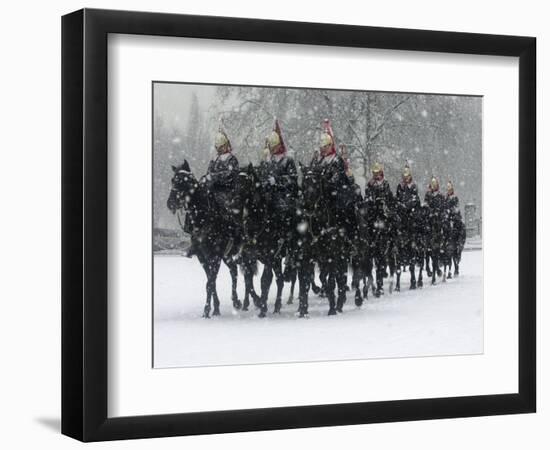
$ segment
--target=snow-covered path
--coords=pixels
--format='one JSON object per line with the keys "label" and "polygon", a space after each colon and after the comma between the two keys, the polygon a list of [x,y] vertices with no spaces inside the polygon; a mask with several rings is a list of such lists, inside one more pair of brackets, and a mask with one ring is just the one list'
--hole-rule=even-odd
{"label": "snow-covered path", "polygon": [[[298,300],[292,305],[286,305],[289,285],[285,284],[282,314],[271,315],[275,293],[274,285],[271,290],[269,304],[270,312],[267,318],[259,319],[254,306],[247,312],[233,310],[230,299],[230,277],[226,267],[222,266],[217,284],[221,305],[221,316],[206,320],[201,317],[205,300],[205,276],[197,260],[174,256],[155,256],[154,319],[154,367],[171,367],[355,359],[466,354],[483,353],[483,266],[482,250],[463,253],[460,277],[412,291],[408,290],[409,274],[405,273],[402,279],[403,292],[390,294],[385,286],[386,294],[378,300],[370,296],[361,309],[355,307],[353,294],[349,292],[343,315],[327,316],[328,307],[327,300],[310,293],[310,319],[298,319],[295,315]],[[242,301],[243,281],[239,274],[239,294]],[[259,292],[259,278],[255,277],[255,286]]]}

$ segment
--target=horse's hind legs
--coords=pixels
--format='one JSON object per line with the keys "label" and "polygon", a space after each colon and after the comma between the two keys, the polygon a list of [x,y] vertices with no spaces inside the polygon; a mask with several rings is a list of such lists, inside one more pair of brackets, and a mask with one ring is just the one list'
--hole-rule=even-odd
{"label": "horse's hind legs", "polygon": [[226,261],[226,264],[229,268],[232,281],[232,299],[233,307],[238,310],[242,308],[242,304],[238,297],[237,290],[238,266],[234,261]]}
{"label": "horse's hind legs", "polygon": [[282,292],[284,285],[284,279],[280,263],[275,263],[273,267],[275,273],[277,288],[277,294],[275,303],[274,308],[274,313],[280,313],[282,305]]}
{"label": "horse's hind legs", "polygon": [[294,296],[295,283],[296,283],[297,276],[296,272],[294,272],[291,279],[290,293],[289,296],[287,303],[288,305],[293,304]]}

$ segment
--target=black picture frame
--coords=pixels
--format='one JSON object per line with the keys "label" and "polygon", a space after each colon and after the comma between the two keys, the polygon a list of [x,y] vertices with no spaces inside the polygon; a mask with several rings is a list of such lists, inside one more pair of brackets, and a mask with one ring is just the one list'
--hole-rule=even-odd
{"label": "black picture frame", "polygon": [[[62,17],[62,433],[83,441],[92,441],[356,424],[535,412],[536,406],[536,38],[528,37],[431,31],[250,19],[84,9]],[[107,37],[109,33],[300,44],[489,55],[514,56],[519,58],[519,262],[518,319],[519,341],[519,392],[505,394],[306,406],[107,418],[108,385],[107,368],[107,235]]]}

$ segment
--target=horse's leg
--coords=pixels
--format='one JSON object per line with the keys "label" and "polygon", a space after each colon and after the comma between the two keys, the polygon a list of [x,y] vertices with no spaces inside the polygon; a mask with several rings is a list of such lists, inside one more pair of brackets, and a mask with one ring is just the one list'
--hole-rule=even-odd
{"label": "horse's leg", "polygon": [[419,272],[417,284],[418,287],[421,288],[423,287],[423,275],[424,261],[424,257],[422,252],[421,252],[418,257],[419,268]]}
{"label": "horse's leg", "polygon": [[291,278],[290,283],[291,283],[290,288],[290,292],[287,304],[292,304],[294,299],[294,291],[297,278],[297,270],[293,269],[291,274]]}
{"label": "horse's leg", "polygon": [[412,290],[416,289],[417,284],[416,286],[415,263],[415,258],[416,257],[412,256],[409,262],[410,282],[410,289]]}
{"label": "horse's leg", "polygon": [[231,277],[232,283],[232,299],[233,307],[238,310],[242,308],[242,303],[238,298],[237,289],[238,271],[238,267],[235,261],[231,258],[224,258],[225,263],[229,269]]}
{"label": "horse's leg", "polygon": [[274,262],[273,267],[276,279],[277,290],[277,294],[275,303],[274,308],[274,313],[280,313],[282,305],[282,291],[284,287],[284,279],[282,269],[282,262],[279,258],[279,260]]}
{"label": "horse's leg", "polygon": [[383,293],[383,280],[386,273],[386,269],[384,259],[382,255],[378,255],[375,257],[376,275],[376,284],[375,297],[380,297]]}
{"label": "horse's leg", "polygon": [[212,272],[207,262],[202,265],[207,277],[206,288],[206,303],[204,307],[203,316],[205,318],[210,318],[211,305],[211,301],[213,289],[212,276],[211,274]]}
{"label": "horse's leg", "polygon": [[459,262],[460,260],[459,251],[457,248],[457,251],[455,255],[453,256],[454,266],[454,275],[457,276],[459,275]]}
{"label": "horse's leg", "polygon": [[[402,270],[402,262],[400,258],[399,250],[397,250],[397,254],[394,254],[391,259],[393,262],[396,281],[395,286],[395,290],[396,292],[400,292],[400,285]],[[392,281],[393,279],[393,274],[392,276]]]}
{"label": "horse's leg", "polygon": [[272,281],[273,277],[273,273],[272,268],[270,264],[265,264],[262,274],[261,281],[260,313],[258,317],[265,318],[267,311],[267,302],[269,291]]}
{"label": "horse's leg", "polygon": [[299,317],[304,318],[308,316],[308,293],[310,281],[311,274],[307,267],[302,266],[298,269],[299,289]]}
{"label": "horse's leg", "polygon": [[346,302],[347,282],[347,262],[344,258],[336,267],[336,279],[338,291],[337,306],[337,312],[342,313],[343,311],[343,306]]}
{"label": "horse's leg", "polygon": [[219,311],[220,302],[218,297],[216,285],[216,281],[221,263],[221,259],[219,259],[213,264],[212,271],[212,282],[213,288],[212,292],[213,302],[214,309],[212,315],[216,316],[220,315],[220,309]]}
{"label": "horse's leg", "polygon": [[328,268],[326,264],[320,264],[320,272],[319,277],[321,285],[320,297],[325,297],[326,295],[327,286],[329,274],[328,272]]}
{"label": "horse's leg", "polygon": [[328,299],[329,303],[329,308],[328,315],[336,315],[335,294],[335,278],[334,274],[331,270],[327,275],[326,288],[326,295]]}
{"label": "horse's leg", "polygon": [[358,308],[363,304],[363,299],[361,294],[360,283],[363,276],[362,272],[360,267],[361,267],[360,261],[358,257],[357,257],[352,260],[352,287],[355,291],[355,303]]}
{"label": "horse's leg", "polygon": [[439,250],[436,248],[437,249],[432,249],[432,257],[431,255],[432,262],[432,266],[431,277],[432,279],[431,284],[434,285],[436,284],[436,274],[439,266],[439,262],[438,257]]}

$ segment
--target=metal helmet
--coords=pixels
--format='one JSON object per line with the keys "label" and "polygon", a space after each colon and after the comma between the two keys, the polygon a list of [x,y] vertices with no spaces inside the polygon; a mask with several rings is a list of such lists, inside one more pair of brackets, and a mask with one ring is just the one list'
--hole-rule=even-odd
{"label": "metal helmet", "polygon": [[221,131],[219,131],[216,136],[215,139],[215,148],[218,149],[230,143],[226,135]]}
{"label": "metal helmet", "polygon": [[279,134],[275,131],[273,131],[268,135],[267,140],[267,145],[270,150],[272,150],[276,147],[281,144],[281,140]]}
{"label": "metal helmet", "polygon": [[372,166],[372,172],[373,174],[377,174],[381,172],[383,172],[383,165],[377,162]]}
{"label": "metal helmet", "polygon": [[320,144],[321,148],[323,148],[333,144],[333,141],[331,136],[327,133],[323,133],[321,136],[321,140]]}

